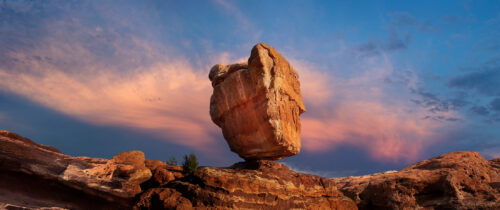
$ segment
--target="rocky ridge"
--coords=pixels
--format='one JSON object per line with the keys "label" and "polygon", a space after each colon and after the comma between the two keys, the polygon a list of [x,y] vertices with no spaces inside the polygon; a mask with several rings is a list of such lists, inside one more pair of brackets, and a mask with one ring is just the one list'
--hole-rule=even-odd
{"label": "rocky ridge", "polygon": [[312,175],[298,173],[290,170],[284,165],[270,161],[256,161],[240,163],[228,168],[203,167],[191,174],[183,174],[181,167],[168,165],[164,162],[156,160],[145,160],[143,152],[133,151],[121,153],[109,160],[85,157],[72,157],[61,153],[55,148],[34,143],[30,140],[6,131],[0,131],[0,206],[12,208],[34,208],[89,209],[89,208],[110,209],[122,208],[129,209],[201,209],[212,208],[223,209],[246,208],[271,209],[285,208],[314,209],[356,209],[355,203],[340,192],[331,180]]}
{"label": "rocky ridge", "polygon": [[[11,188],[14,182],[22,185],[24,181],[40,188],[39,191],[44,191],[43,186],[52,186],[67,194],[83,194],[86,199],[95,200],[95,203],[110,204],[121,206],[129,206],[132,198],[141,191],[140,184],[150,179],[151,175],[151,170],[145,166],[145,160],[144,153],[137,151],[132,151],[121,153],[109,160],[100,158],[78,157],[69,156],[50,146],[37,144],[28,139],[6,131],[0,131],[0,170],[1,174],[0,187],[5,194],[1,194],[0,202],[6,202],[10,199],[17,200],[6,195],[6,188],[21,190],[17,193],[24,194],[35,202],[40,195],[42,200],[46,200],[46,197],[65,197],[63,193],[56,192],[52,195],[43,193],[36,195],[30,195],[31,191],[37,191],[27,186]],[[70,208],[81,207],[84,203],[68,200],[64,207]]]}
{"label": "rocky ridge", "polygon": [[347,196],[357,202],[359,209],[500,209],[500,159],[486,160],[476,152],[453,152],[416,163],[401,170],[355,177],[334,178],[336,186]]}
{"label": "rocky ridge", "polygon": [[63,154],[53,147],[37,144],[28,139],[6,131],[0,131],[0,209],[38,209],[42,208],[61,209],[240,209],[420,209],[500,209],[500,159],[488,161],[475,152],[455,152],[419,162],[401,170],[356,177],[328,178],[294,172],[280,163],[263,160],[242,162],[226,168],[203,167],[191,174],[184,174],[181,167],[168,165],[164,162],[156,160],[145,160],[143,152],[135,151],[121,153],[109,160],[105,159],[84,157],[73,157]]}

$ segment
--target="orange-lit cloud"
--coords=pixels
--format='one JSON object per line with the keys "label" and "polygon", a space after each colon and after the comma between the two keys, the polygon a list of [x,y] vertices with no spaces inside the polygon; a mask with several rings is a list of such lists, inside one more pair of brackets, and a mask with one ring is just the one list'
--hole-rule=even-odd
{"label": "orange-lit cloud", "polygon": [[[172,142],[210,153],[219,129],[211,122],[209,115],[209,100],[212,89],[207,75],[208,67],[196,67],[184,57],[162,51],[155,45],[134,37],[107,44],[113,48],[115,56],[101,57],[91,46],[101,44],[96,40],[83,42],[76,33],[74,40],[59,41],[56,36],[47,38],[29,50],[18,49],[10,51],[7,56],[12,63],[0,67],[0,90],[11,92],[22,96],[50,108],[65,114],[93,124],[127,127],[159,136]],[[103,29],[77,31],[87,36],[101,37]],[[214,63],[225,56],[214,56]],[[148,64],[142,64],[145,59]]]}
{"label": "orange-lit cloud", "polygon": [[[292,60],[293,64],[299,72],[302,92],[308,111],[301,117],[303,144],[305,150],[320,152],[328,152],[340,145],[349,145],[365,149],[372,157],[380,161],[405,162],[417,160],[425,148],[440,140],[439,129],[445,129],[448,123],[424,119],[428,112],[422,108],[415,106],[404,96],[405,88],[400,89],[398,95],[394,95],[384,88],[383,80],[392,74],[392,66],[386,58],[375,64],[367,63],[369,70],[361,74],[348,78],[337,77],[314,70],[314,65],[306,62]],[[443,114],[449,117],[456,117],[457,113],[451,111]],[[408,85],[415,85],[411,81]]]}
{"label": "orange-lit cloud", "polygon": [[173,142],[194,147],[202,147],[213,140],[209,135],[215,128],[210,121],[208,113],[209,98],[211,93],[211,88],[204,73],[194,71],[188,63],[181,61],[170,63],[159,63],[146,69],[140,69],[133,73],[122,74],[118,71],[104,69],[100,71],[91,73],[69,73],[53,68],[49,65],[32,60],[29,66],[38,67],[37,71],[22,73],[7,71],[0,69],[0,76],[1,88],[24,96],[43,105],[88,122],[104,125],[115,125],[135,128],[166,135]]}

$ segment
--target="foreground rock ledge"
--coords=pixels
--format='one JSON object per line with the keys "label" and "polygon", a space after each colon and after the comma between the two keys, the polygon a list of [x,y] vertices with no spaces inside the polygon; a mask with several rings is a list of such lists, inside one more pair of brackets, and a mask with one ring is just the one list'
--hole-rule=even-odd
{"label": "foreground rock ledge", "polygon": [[293,172],[281,164],[268,161],[258,161],[242,164],[238,164],[231,168],[216,168],[204,167],[189,175],[182,174],[181,167],[168,165],[164,162],[156,160],[145,160],[143,152],[133,151],[121,153],[109,160],[85,157],[72,157],[61,153],[53,147],[37,144],[28,139],[6,131],[0,131],[0,209],[23,208],[32,209],[41,208],[88,209],[177,209],[204,209],[208,208],[225,209],[243,208],[266,209],[298,208],[305,209],[356,209],[356,204],[337,190],[332,181],[321,177]]}
{"label": "foreground rock ledge", "polygon": [[203,209],[207,208],[224,209],[357,209],[356,204],[351,200],[338,191],[333,180],[317,176],[298,173],[281,164],[272,161],[260,160],[240,163],[226,169],[205,167],[198,170],[192,174],[181,179],[170,182],[163,186],[150,189],[143,193],[136,205],[136,209],[167,209],[176,208],[190,209],[194,207]]}
{"label": "foreground rock ledge", "polygon": [[100,158],[76,157],[69,156],[62,153],[54,147],[37,144],[28,139],[6,131],[0,131],[0,203],[22,204],[30,203],[36,207],[50,207],[54,206],[71,209],[100,208],[116,207],[121,208],[132,205],[135,195],[141,192],[140,184],[150,179],[152,175],[150,169],[145,166],[145,157],[143,152],[133,151],[121,153],[109,160]]}
{"label": "foreground rock ledge", "polygon": [[356,201],[360,209],[492,209],[500,209],[500,159],[486,160],[476,152],[452,152],[411,165],[402,170],[363,176],[338,178],[334,179],[337,187],[346,195]]}
{"label": "foreground rock ledge", "polygon": [[298,154],[301,148],[300,135],[300,122],[299,115],[306,111],[302,100],[299,81],[297,73],[284,57],[273,48],[263,43],[258,43],[252,50],[248,62],[228,65],[216,64],[210,71],[209,78],[214,88],[210,103],[210,114],[213,122],[222,128],[223,134],[232,151],[247,160],[258,159],[276,160]]}
{"label": "foreground rock ledge", "polygon": [[250,161],[236,164],[228,168],[204,167],[189,175],[183,174],[180,166],[171,166],[159,160],[144,160],[144,153],[137,151],[121,153],[110,160],[85,157],[72,157],[61,153],[55,148],[39,144],[15,134],[0,130],[0,209],[36,209],[41,208],[64,209],[249,209],[404,209],[500,209],[500,159],[488,161],[475,152],[455,152],[419,162],[402,170],[356,177],[347,177],[330,179],[291,171],[287,166],[271,161]]}

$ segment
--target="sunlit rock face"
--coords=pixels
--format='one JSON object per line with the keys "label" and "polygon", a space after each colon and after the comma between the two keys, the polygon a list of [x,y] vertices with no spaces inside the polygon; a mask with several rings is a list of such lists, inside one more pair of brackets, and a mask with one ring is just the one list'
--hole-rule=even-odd
{"label": "sunlit rock face", "polygon": [[337,189],[333,180],[317,176],[294,172],[284,165],[273,161],[263,160],[239,162],[228,168],[203,167],[181,179],[176,179],[161,187],[150,188],[140,195],[134,209],[261,209],[265,210],[286,209],[308,209],[312,210],[323,209],[353,210],[357,209],[355,202],[345,196]]}
{"label": "sunlit rock face", "polygon": [[488,161],[476,152],[463,152],[447,153],[440,156],[422,161],[409,166],[399,171],[392,171],[363,176],[334,178],[333,180],[339,190],[352,199],[358,204],[359,209],[500,209],[500,158]]}
{"label": "sunlit rock face", "polygon": [[[62,153],[54,147],[38,144],[26,138],[10,132],[0,130],[0,209],[36,209],[43,207],[49,209],[128,209],[137,194],[143,192],[140,185],[152,177],[151,169],[146,166],[144,153],[140,151],[132,151],[120,153],[109,160],[100,158],[80,157],[73,157]],[[22,207],[9,207],[5,205],[19,205]],[[26,208],[22,206],[33,206],[33,208]]]}
{"label": "sunlit rock face", "polygon": [[209,77],[214,88],[210,103],[210,114],[213,122],[222,128],[223,134],[232,151],[247,160],[256,159],[266,159],[275,160],[298,154],[301,148],[300,133],[300,122],[299,115],[306,111],[302,100],[299,81],[297,73],[284,57],[273,48],[263,43],[258,43],[252,50],[247,63],[241,63],[226,65],[218,64],[212,67]]}

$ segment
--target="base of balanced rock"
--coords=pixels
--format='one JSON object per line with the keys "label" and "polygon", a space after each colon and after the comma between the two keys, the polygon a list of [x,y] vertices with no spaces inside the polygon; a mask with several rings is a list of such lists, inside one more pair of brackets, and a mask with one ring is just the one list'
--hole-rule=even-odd
{"label": "base of balanced rock", "polygon": [[358,209],[353,201],[345,196],[336,188],[333,180],[313,175],[298,173],[291,170],[285,165],[273,161],[259,160],[238,163],[228,168],[221,168],[203,167],[187,177],[173,181],[164,186],[148,190],[141,195],[136,207],[140,209],[173,209],[177,208],[186,209],[198,208],[203,209],[347,209]]}

